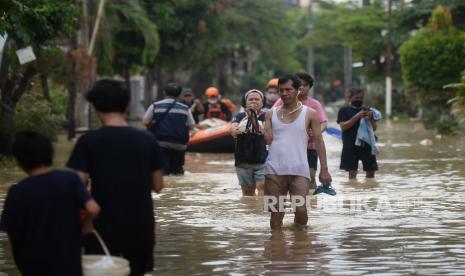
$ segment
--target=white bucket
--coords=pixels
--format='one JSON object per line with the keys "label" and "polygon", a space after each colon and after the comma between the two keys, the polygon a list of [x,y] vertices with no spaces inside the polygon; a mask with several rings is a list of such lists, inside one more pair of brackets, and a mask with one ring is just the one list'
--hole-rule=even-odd
{"label": "white bucket", "polygon": [[93,232],[96,236],[100,244],[104,250],[106,255],[82,255],[82,262],[83,272],[84,276],[95,276],[99,275],[106,276],[129,276],[130,272],[129,262],[123,258],[111,256],[105,244],[98,233],[94,230]]}

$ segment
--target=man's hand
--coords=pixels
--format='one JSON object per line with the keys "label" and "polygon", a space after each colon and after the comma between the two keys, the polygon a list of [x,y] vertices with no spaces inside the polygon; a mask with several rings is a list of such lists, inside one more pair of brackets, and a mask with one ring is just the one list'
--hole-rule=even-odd
{"label": "man's hand", "polygon": [[368,112],[367,111],[363,111],[363,110],[359,112],[354,116],[358,119],[362,119],[360,118],[366,117]]}
{"label": "man's hand", "polygon": [[94,229],[94,227],[92,221],[85,221],[82,226],[81,233],[82,235],[86,235],[91,233]]}
{"label": "man's hand", "polygon": [[233,123],[232,127],[231,128],[231,135],[235,138],[239,135],[244,133],[244,132],[239,126],[237,123]]}
{"label": "man's hand", "polygon": [[319,181],[325,186],[330,186],[332,181],[332,179],[327,168],[324,169],[322,168],[319,175]]}
{"label": "man's hand", "polygon": [[370,111],[365,112],[367,113],[366,118],[372,120],[373,118],[373,113],[374,112]]}

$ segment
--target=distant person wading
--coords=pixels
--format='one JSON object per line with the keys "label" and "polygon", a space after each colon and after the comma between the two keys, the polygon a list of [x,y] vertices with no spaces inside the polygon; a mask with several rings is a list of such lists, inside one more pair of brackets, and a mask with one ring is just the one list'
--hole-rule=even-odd
{"label": "distant person wading", "polygon": [[166,175],[184,175],[184,170],[185,154],[187,147],[187,143],[189,139],[189,129],[194,128],[195,122],[189,107],[176,99],[181,95],[182,88],[178,84],[170,83],[165,89],[165,99],[155,102],[149,107],[144,116],[143,123],[154,134],[162,149],[164,154],[165,164],[164,170]]}
{"label": "distant person wading", "polygon": [[[380,112],[376,109],[367,107],[363,105],[364,93],[362,89],[356,88],[352,88],[349,92],[350,105],[342,107],[338,112],[337,121],[342,131],[343,147],[341,155],[340,169],[344,170],[349,172],[349,179],[355,179],[357,175],[359,161],[362,161],[363,169],[366,173],[366,178],[374,178],[378,167],[376,156],[377,152],[376,143],[374,132],[377,128],[377,120],[381,119]],[[360,127],[362,122],[367,130],[366,136],[373,138],[369,139],[363,139],[367,141],[358,141],[363,131]]]}
{"label": "distant person wading", "polygon": [[210,119],[215,118],[226,121],[230,121],[232,117],[232,113],[230,109],[226,104],[221,101],[221,96],[218,89],[215,87],[210,87],[206,89],[205,96],[207,97],[207,101],[204,105],[205,119]]}
{"label": "distant person wading", "polygon": [[[271,212],[270,225],[272,229],[281,228],[284,216],[284,209],[279,198],[284,197],[289,193],[293,197],[299,198],[306,203],[310,185],[310,174],[307,156],[308,132],[312,131],[321,165],[321,169],[319,177],[323,185],[330,185],[331,177],[328,171],[325,146],[321,133],[321,126],[316,111],[305,106],[297,99],[301,85],[300,79],[295,75],[288,75],[279,79],[278,83],[280,96],[283,102],[282,106],[273,108],[266,113],[265,130],[266,143],[270,145],[268,158],[265,165],[265,195]],[[298,225],[306,225],[308,220],[306,205],[295,207],[295,215],[294,222]]]}

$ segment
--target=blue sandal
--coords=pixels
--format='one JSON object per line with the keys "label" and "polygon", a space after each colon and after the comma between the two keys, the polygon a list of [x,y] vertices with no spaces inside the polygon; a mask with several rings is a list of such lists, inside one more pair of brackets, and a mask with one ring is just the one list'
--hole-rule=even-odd
{"label": "blue sandal", "polygon": [[336,191],[331,187],[333,186],[325,186],[321,185],[317,187],[314,192],[313,195],[316,195],[321,193],[325,193],[329,195],[334,196],[336,195]]}

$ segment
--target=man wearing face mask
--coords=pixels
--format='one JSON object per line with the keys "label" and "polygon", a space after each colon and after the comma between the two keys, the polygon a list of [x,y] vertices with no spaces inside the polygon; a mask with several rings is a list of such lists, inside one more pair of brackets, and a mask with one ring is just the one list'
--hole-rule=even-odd
{"label": "man wearing face mask", "polygon": [[205,95],[209,100],[204,104],[205,116],[206,119],[217,118],[225,121],[229,121],[232,119],[232,115],[227,105],[220,101],[220,94],[218,89],[214,87],[210,87],[206,89]]}
{"label": "man wearing face mask", "polygon": [[355,142],[357,138],[357,132],[362,118],[367,118],[375,132],[377,128],[376,122],[373,118],[373,112],[363,106],[364,93],[362,89],[356,88],[351,88],[349,92],[349,97],[350,105],[341,108],[338,113],[337,122],[340,126],[342,133],[343,147],[341,157],[340,169],[345,170],[349,172],[349,179],[355,179],[357,175],[358,165],[359,161],[362,161],[363,169],[366,173],[366,178],[374,178],[375,172],[378,168],[376,156],[371,153],[371,147],[368,143],[361,146],[356,146]]}
{"label": "man wearing face mask", "polygon": [[265,91],[265,98],[266,100],[264,105],[262,109],[265,112],[273,107],[273,106],[279,98],[278,89],[278,80],[279,79],[275,78],[269,81]]}

